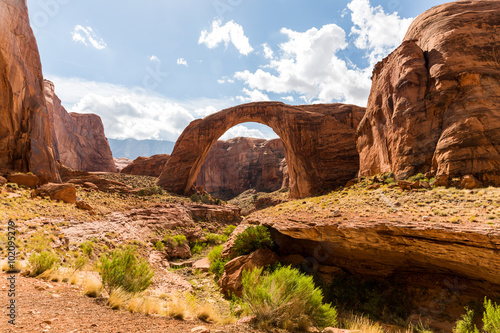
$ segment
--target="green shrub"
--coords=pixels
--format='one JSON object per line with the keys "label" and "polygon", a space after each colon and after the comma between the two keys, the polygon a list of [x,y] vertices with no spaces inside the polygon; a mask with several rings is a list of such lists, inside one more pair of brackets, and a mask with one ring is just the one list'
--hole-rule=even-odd
{"label": "green shrub", "polygon": [[158,251],[164,251],[165,249],[165,247],[162,241],[159,241],[155,243],[154,248]]}
{"label": "green shrub", "polygon": [[163,240],[164,242],[170,244],[170,245],[175,247],[180,246],[188,242],[186,236],[181,234],[182,235],[177,235],[173,236],[169,235],[166,235]]}
{"label": "green shrub", "polygon": [[31,276],[37,276],[54,267],[59,261],[59,257],[54,253],[50,251],[43,251],[40,253],[35,253],[30,256],[28,261],[31,269]]}
{"label": "green shrub", "polygon": [[425,179],[425,176],[421,173],[419,173],[415,175],[408,178],[408,181],[414,182],[418,180],[420,181]]}
{"label": "green shrub", "polygon": [[495,303],[492,303],[492,301],[485,298],[484,305],[485,310],[483,314],[483,322],[484,326],[483,328],[484,332],[489,333],[496,333],[500,332],[500,306]]}
{"label": "green shrub", "polygon": [[190,198],[190,200],[193,202],[200,202],[201,200],[201,198],[199,194],[197,193],[193,194]]}
{"label": "green shrub", "polygon": [[190,244],[191,252],[194,256],[194,254],[198,254],[202,252],[207,246],[208,245],[207,243],[196,241],[198,242],[192,243]]}
{"label": "green shrub", "polygon": [[311,325],[317,327],[336,326],[337,311],[328,304],[323,304],[323,295],[320,289],[315,286],[312,277],[301,274],[298,270],[287,267],[282,267],[269,274],[262,274],[262,268],[258,268],[251,271],[244,271],[242,280],[243,290],[243,306],[246,312],[255,316],[261,327],[272,326],[290,330],[306,328]]}
{"label": "green shrub", "polygon": [[82,243],[81,242],[80,246],[79,246],[83,253],[89,257],[91,257],[91,256],[93,252],[93,243],[89,241],[87,241]]}
{"label": "green shrub", "polygon": [[[496,333],[500,332],[500,306],[485,298],[484,303],[484,309],[482,321],[483,321],[483,328],[482,332],[487,333]],[[479,331],[474,323],[474,311],[466,308],[466,313],[456,324],[453,330],[454,333],[479,333]]]}
{"label": "green shrub", "polygon": [[139,257],[136,253],[136,248],[128,246],[124,249],[116,249],[108,255],[107,254],[101,255],[100,262],[99,272],[101,276],[103,284],[108,292],[109,294],[113,290],[120,288],[127,292],[134,293],[143,291],[149,287],[154,273],[150,268],[148,262],[144,259]]}
{"label": "green shrub", "polygon": [[273,247],[273,242],[271,238],[270,234],[268,230],[265,226],[255,226],[257,227],[250,226],[241,233],[237,235],[235,240],[235,244],[233,248],[234,253],[238,256],[245,255],[253,252],[265,246],[269,247]]}
{"label": "green shrub", "polygon": [[474,321],[474,310],[466,308],[466,314],[464,315],[463,316],[461,320],[459,320],[453,330],[454,333],[479,333],[479,331],[473,321]]}
{"label": "green shrub", "polygon": [[210,196],[207,194],[203,195],[201,198],[201,202],[205,204],[211,204],[212,201]]}
{"label": "green shrub", "polygon": [[207,233],[209,234],[205,235],[206,241],[210,244],[214,245],[218,245],[226,242],[228,237],[225,235],[220,235],[212,233]]}
{"label": "green shrub", "polygon": [[236,228],[236,226],[232,225],[228,225],[230,226],[226,226],[223,232],[224,234],[225,235],[229,237],[233,232]]}
{"label": "green shrub", "polygon": [[210,251],[208,255],[208,259],[210,263],[210,272],[211,272],[215,275],[217,279],[221,278],[224,272],[224,265],[229,261],[227,260],[222,259],[222,254],[223,246],[221,245],[217,245],[219,246],[216,246]]}

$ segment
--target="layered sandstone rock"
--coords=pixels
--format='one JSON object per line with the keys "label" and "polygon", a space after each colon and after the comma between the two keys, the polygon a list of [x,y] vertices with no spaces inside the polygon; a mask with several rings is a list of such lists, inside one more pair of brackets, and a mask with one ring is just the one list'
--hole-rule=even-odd
{"label": "layered sandstone rock", "polygon": [[494,226],[472,225],[458,227],[452,224],[431,224],[424,222],[410,222],[388,221],[384,222],[357,220],[346,221],[341,219],[316,219],[312,224],[310,215],[299,214],[292,216],[281,216],[274,214],[267,214],[263,211],[255,213],[248,217],[237,228],[224,246],[223,257],[230,257],[236,236],[250,225],[260,224],[265,225],[270,229],[273,240],[278,246],[278,252],[281,257],[296,255],[311,259],[310,273],[314,273],[322,266],[338,267],[348,272],[363,275],[386,277],[396,273],[409,272],[432,274],[449,274],[480,282],[490,283],[500,288],[500,258],[497,254],[500,243],[500,233]]}
{"label": "layered sandstone rock", "polygon": [[500,54],[496,46],[500,44],[500,3],[496,1],[479,0],[475,1],[459,1],[435,7],[421,15],[412,23],[401,46],[376,66],[372,76],[373,83],[366,114],[358,129],[358,149],[360,153],[360,175],[370,175],[382,172],[393,171],[401,179],[416,173],[432,171],[442,180],[471,174],[486,185],[500,185]]}
{"label": "layered sandstone rock", "polygon": [[284,171],[286,164],[284,156],[284,148],[281,139],[269,140],[250,138],[243,138],[239,137],[225,141],[217,141],[213,146],[204,162],[196,181],[196,185],[202,185],[207,192],[224,199],[230,199],[249,189],[255,189],[262,192],[272,192],[280,189],[283,185]]}
{"label": "layered sandstone rock", "polygon": [[108,142],[105,136],[103,124],[99,116],[94,114],[88,114],[68,113],[61,104],[61,100],[55,95],[54,84],[46,79],[44,85],[45,98],[50,118],[55,155],[58,160],[64,165],[76,170],[90,171],[115,172],[117,171]]}
{"label": "layered sandstone rock", "polygon": [[141,175],[155,177],[159,177],[163,168],[171,156],[167,154],[159,154],[148,157],[139,157],[120,171],[121,173],[133,175]]}
{"label": "layered sandstone rock", "polygon": [[0,168],[25,172],[29,171],[40,176],[44,180],[60,181],[52,148],[52,137],[43,92],[43,79],[39,54],[35,38],[30,26],[26,1],[14,0],[0,0],[0,148]]}
{"label": "layered sandstone rock", "polygon": [[344,184],[355,176],[359,167],[359,156],[356,149],[355,131],[366,109],[352,105],[330,104],[303,106],[291,106],[276,102],[260,102],[242,105],[227,109],[198,120],[193,121],[184,131],[177,142],[173,152],[158,181],[159,185],[172,192],[185,194],[190,192],[204,161],[213,145],[227,130],[236,125],[247,122],[258,122],[268,125],[282,139],[289,173],[290,197],[304,197],[327,191]]}

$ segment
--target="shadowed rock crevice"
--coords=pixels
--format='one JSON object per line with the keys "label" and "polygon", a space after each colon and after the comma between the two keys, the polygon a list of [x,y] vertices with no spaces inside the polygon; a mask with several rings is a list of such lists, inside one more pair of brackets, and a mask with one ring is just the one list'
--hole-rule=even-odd
{"label": "shadowed rock crevice", "polygon": [[232,127],[245,122],[257,122],[271,127],[283,142],[289,173],[291,197],[304,197],[326,192],[344,184],[356,175],[359,167],[359,157],[356,148],[355,130],[366,109],[351,105],[331,104],[304,106],[291,106],[277,102],[261,102],[243,105],[224,110],[202,119],[193,121],[182,134],[176,144],[174,150],[159,179],[158,184],[167,190],[175,193],[186,194],[190,192],[205,159],[214,143],[228,130]]}

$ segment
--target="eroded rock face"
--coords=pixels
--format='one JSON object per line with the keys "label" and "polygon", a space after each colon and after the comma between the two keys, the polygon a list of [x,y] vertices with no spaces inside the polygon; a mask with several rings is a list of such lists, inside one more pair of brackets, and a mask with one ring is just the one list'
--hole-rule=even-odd
{"label": "eroded rock face", "polygon": [[60,181],[52,148],[52,138],[43,91],[43,78],[37,44],[30,26],[26,2],[15,0],[1,0],[0,5],[0,145],[0,168],[26,172],[30,171],[43,179],[55,181]]}
{"label": "eroded rock face", "polygon": [[327,191],[344,184],[355,176],[359,167],[359,158],[356,148],[355,131],[366,109],[352,105],[332,104],[301,106],[291,106],[276,102],[260,102],[242,105],[227,109],[198,120],[193,121],[184,131],[177,142],[173,152],[158,181],[159,185],[171,192],[185,194],[190,192],[204,161],[213,145],[227,130],[236,125],[247,122],[259,122],[270,126],[283,142],[289,175],[291,197],[304,197]]}
{"label": "eroded rock face", "polygon": [[339,267],[350,273],[363,275],[385,277],[402,272],[422,272],[428,274],[448,274],[495,285],[500,290],[500,258],[497,254],[500,243],[500,233],[492,226],[464,226],[459,229],[455,226],[423,223],[419,222],[373,222],[334,220],[330,219],[322,220],[317,218],[313,224],[309,216],[298,215],[291,218],[284,216],[273,216],[258,212],[248,217],[237,227],[224,247],[223,255],[229,255],[236,236],[249,225],[264,224],[270,229],[273,240],[279,247],[279,256],[300,255],[311,260],[315,265],[311,265],[311,274],[321,266]]}
{"label": "eroded rock face", "polygon": [[202,185],[207,192],[215,195],[223,199],[230,199],[240,194],[249,189],[255,189],[261,192],[272,192],[278,190],[283,186],[284,170],[286,166],[283,143],[281,139],[269,140],[239,137],[225,141],[217,141],[213,146],[204,162],[196,181],[196,185]]}
{"label": "eroded rock face", "polygon": [[459,1],[435,7],[421,15],[412,23],[401,46],[376,66],[372,79],[373,83],[366,114],[358,128],[358,149],[360,153],[360,175],[367,176],[382,172],[392,171],[401,179],[420,172],[425,173],[431,170],[440,179],[473,175],[486,185],[500,185],[500,57],[497,46],[500,42],[500,2],[479,0],[475,1]]}
{"label": "eroded rock face", "polygon": [[171,155],[165,154],[159,154],[148,157],[139,157],[131,163],[121,170],[121,173],[133,175],[141,175],[155,177],[159,177],[163,168],[168,161]]}
{"label": "eroded rock face", "polygon": [[68,113],[61,104],[61,100],[56,96],[53,83],[45,79],[44,84],[44,92],[51,123],[53,141],[56,158],[63,164],[73,169],[94,172],[98,171],[107,172],[115,172],[117,171],[107,139],[104,132],[104,128],[100,116],[93,114],[88,114]]}

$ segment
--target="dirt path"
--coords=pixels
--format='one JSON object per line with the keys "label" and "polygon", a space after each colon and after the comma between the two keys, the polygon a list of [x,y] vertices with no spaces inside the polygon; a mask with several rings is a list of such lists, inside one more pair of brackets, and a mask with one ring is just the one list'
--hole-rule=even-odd
{"label": "dirt path", "polygon": [[2,309],[0,323],[0,332],[62,332],[66,333],[101,332],[123,333],[136,332],[164,332],[171,333],[191,332],[193,328],[204,326],[212,332],[226,332],[231,333],[258,332],[247,326],[235,325],[219,327],[196,320],[181,321],[169,318],[113,310],[106,305],[106,299],[93,299],[82,295],[81,287],[64,283],[48,282],[40,279],[28,278],[16,275],[16,326],[9,325],[6,308],[9,304],[7,274],[0,273],[0,305]]}

